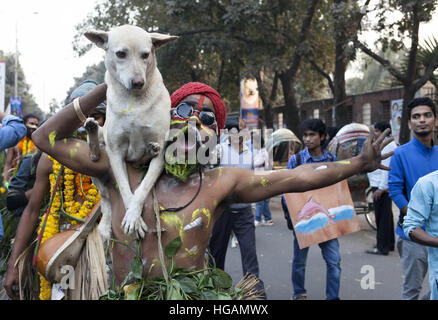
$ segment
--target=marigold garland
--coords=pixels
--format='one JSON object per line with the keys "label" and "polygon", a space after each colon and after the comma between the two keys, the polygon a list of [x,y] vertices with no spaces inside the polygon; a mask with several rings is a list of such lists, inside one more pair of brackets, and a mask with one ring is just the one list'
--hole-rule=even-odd
{"label": "marigold garland", "polygon": [[[64,168],[64,173],[63,178],[60,182],[60,186],[64,183],[64,189],[60,188],[56,191],[42,239],[41,244],[46,240],[52,237],[59,232],[59,215],[64,212],[69,216],[75,218],[84,219],[91,211],[94,206],[100,199],[97,189],[91,182],[91,177],[79,174],[68,168]],[[51,297],[51,283],[45,279],[41,274],[40,277],[40,300],[49,300]],[[52,193],[55,186],[57,177],[59,173],[61,166],[56,160],[49,156],[53,163],[53,172],[49,178]],[[80,195],[84,201],[82,204],[75,200],[75,194]],[[72,225],[78,224],[79,220],[69,219]],[[41,229],[44,220],[41,221],[38,233]]]}
{"label": "marigold garland", "polygon": [[18,144],[18,148],[21,152],[21,156],[23,157],[24,156],[28,153],[31,152],[35,152],[37,149],[35,145],[32,140],[25,136]]}

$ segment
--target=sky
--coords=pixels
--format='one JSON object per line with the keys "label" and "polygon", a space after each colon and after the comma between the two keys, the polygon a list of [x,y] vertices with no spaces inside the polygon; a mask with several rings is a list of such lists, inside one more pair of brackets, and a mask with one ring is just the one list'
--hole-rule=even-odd
{"label": "sky", "polygon": [[88,14],[93,12],[96,1],[90,0],[76,0],[72,1],[62,0],[8,0],[1,3],[0,10],[0,49],[7,53],[15,53],[16,39],[18,40],[19,61],[24,72],[26,81],[31,87],[31,92],[40,108],[47,113],[50,101],[54,99],[59,102],[63,102],[69,89],[74,83],[74,77],[80,77],[85,71],[87,66],[95,64],[103,60],[104,50],[95,48],[80,58],[73,50],[72,42],[76,33],[75,26],[86,18]]}
{"label": "sky", "polygon": [[[0,11],[0,49],[7,53],[15,53],[16,39],[18,40],[19,61],[24,71],[27,83],[31,85],[31,92],[40,108],[47,113],[50,101],[54,99],[60,104],[66,98],[66,94],[70,87],[74,85],[74,77],[79,77],[85,72],[86,67],[97,63],[103,60],[104,51],[96,47],[80,58],[73,50],[72,42],[76,33],[75,26],[86,18],[88,14],[92,13],[97,0],[9,0],[1,2]],[[438,39],[438,13],[435,13],[433,20],[426,25],[421,25],[420,34],[420,40],[434,33]],[[354,67],[346,76],[354,76]]]}

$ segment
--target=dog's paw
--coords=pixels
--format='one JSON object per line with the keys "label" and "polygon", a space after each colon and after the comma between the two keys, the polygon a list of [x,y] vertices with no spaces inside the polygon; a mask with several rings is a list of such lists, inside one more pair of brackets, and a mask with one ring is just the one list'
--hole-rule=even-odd
{"label": "dog's paw", "polygon": [[147,232],[148,228],[141,215],[142,211],[142,206],[136,204],[130,206],[126,211],[125,216],[122,221],[122,226],[124,230],[125,234],[129,234],[135,238],[144,238],[146,232]]}
{"label": "dog's paw", "polygon": [[152,158],[158,155],[161,149],[161,147],[159,143],[155,142],[151,142],[149,143],[148,144],[148,152]]}
{"label": "dog's paw", "polygon": [[88,117],[84,124],[84,127],[88,133],[95,132],[98,130],[99,125],[97,121],[93,118],[90,117],[89,119]]}

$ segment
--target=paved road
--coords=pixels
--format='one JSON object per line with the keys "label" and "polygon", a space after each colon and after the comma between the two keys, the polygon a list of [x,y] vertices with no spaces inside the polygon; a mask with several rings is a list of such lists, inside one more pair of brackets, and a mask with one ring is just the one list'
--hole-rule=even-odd
{"label": "paved road", "polygon": [[[342,261],[340,298],[344,300],[398,300],[401,296],[402,273],[399,256],[396,250],[387,256],[377,256],[364,253],[365,250],[375,245],[375,233],[366,222],[363,215],[359,215],[361,230],[357,232],[339,238]],[[289,300],[292,294],[291,275],[291,268],[293,249],[293,236],[291,231],[287,229],[286,224],[278,197],[271,199],[271,209],[274,222],[274,226],[262,226],[256,228],[257,251],[260,269],[260,276],[264,281],[268,299],[279,300]],[[318,246],[312,246],[309,251],[306,273],[306,286],[309,300],[320,300],[325,299],[325,282],[326,266]],[[233,278],[235,283],[242,278],[242,273],[239,247],[232,249],[230,240],[225,269]],[[375,281],[374,288],[365,289],[361,288],[361,279],[366,276],[371,276],[370,272],[371,268],[366,266],[370,266],[374,269]],[[428,275],[424,282],[423,293],[429,290]],[[399,212],[394,208],[395,222]],[[363,284],[370,284],[370,281],[362,281]]]}

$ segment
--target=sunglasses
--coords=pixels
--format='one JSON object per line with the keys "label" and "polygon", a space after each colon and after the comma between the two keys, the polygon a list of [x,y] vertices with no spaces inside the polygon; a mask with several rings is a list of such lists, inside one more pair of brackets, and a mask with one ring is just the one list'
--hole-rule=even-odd
{"label": "sunglasses", "polygon": [[[182,102],[173,109],[172,110],[173,116],[176,116],[183,119],[186,119],[192,116],[195,110],[192,105],[191,105],[187,102]],[[214,112],[210,111],[206,111],[202,110],[204,111],[200,111],[199,116],[201,123],[207,126],[211,126],[215,124],[216,122],[216,118]]]}

